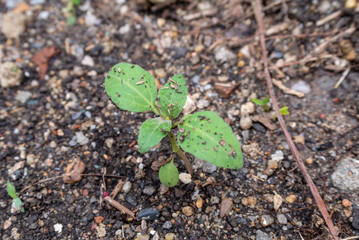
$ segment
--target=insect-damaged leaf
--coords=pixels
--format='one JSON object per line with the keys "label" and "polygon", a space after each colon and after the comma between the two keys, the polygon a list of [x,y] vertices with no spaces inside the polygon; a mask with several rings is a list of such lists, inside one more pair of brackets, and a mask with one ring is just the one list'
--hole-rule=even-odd
{"label": "insect-damaged leaf", "polygon": [[149,119],[144,122],[141,126],[140,128],[138,141],[139,145],[139,150],[142,154],[146,152],[161,141],[168,133],[171,129],[172,124],[170,120],[164,120],[161,118],[152,118],[154,119]]}
{"label": "insect-damaged leaf", "polygon": [[127,63],[120,63],[112,67],[105,80],[105,89],[107,93],[113,102],[121,109],[130,111],[135,112],[140,112],[147,111],[151,109],[155,109],[154,105],[156,98],[157,90],[154,77],[150,73],[138,66],[133,64]]}
{"label": "insect-damaged leaf", "polygon": [[181,74],[177,74],[169,79],[165,85],[159,90],[159,104],[162,114],[172,119],[176,118],[180,113],[187,99],[188,87],[187,89],[186,83],[184,78]]}
{"label": "insect-damaged leaf", "polygon": [[197,157],[213,164],[219,167],[223,167],[233,169],[238,169],[242,167],[243,159],[240,144],[228,124],[214,112],[207,111],[203,111],[183,117],[183,123],[179,125],[179,132],[177,140],[182,149],[192,154]]}
{"label": "insect-damaged leaf", "polygon": [[179,179],[179,173],[177,168],[173,163],[173,158],[171,161],[160,168],[159,174],[159,178],[162,184],[169,187],[174,187],[177,183]]}

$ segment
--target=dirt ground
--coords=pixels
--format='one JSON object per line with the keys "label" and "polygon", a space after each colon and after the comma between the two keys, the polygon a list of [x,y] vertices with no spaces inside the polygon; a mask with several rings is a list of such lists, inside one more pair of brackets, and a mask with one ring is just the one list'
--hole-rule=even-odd
{"label": "dirt ground", "polygon": [[[263,64],[258,35],[258,26],[249,0],[220,0],[170,1],[122,0],[84,1],[74,9],[77,19],[74,25],[66,25],[66,14],[62,10],[69,1],[39,0],[0,0],[0,193],[0,236],[4,239],[256,239],[330,239],[330,235],[308,187],[291,153],[279,124],[260,106],[250,103],[252,98],[263,99],[269,95],[263,73]],[[278,0],[262,2],[269,65],[280,107],[288,107],[289,113],[284,119],[309,172],[327,206],[331,217],[341,238],[359,235],[359,166],[348,169],[348,173],[339,183],[332,177],[341,162],[350,157],[358,162],[359,50],[359,4],[354,1],[318,1]],[[187,154],[195,169],[190,182],[180,182],[170,189],[160,184],[157,169],[152,165],[157,159],[170,157],[171,149],[167,139],[145,154],[138,153],[137,137],[141,123],[148,118],[153,117],[153,113],[131,113],[119,110],[109,99],[103,88],[104,79],[108,70],[119,61],[134,63],[151,72],[159,83],[164,84],[168,77],[181,73],[186,78],[191,102],[186,107],[185,112],[209,110],[216,112],[229,124],[240,141],[244,156],[244,165],[239,171],[219,168]],[[103,191],[112,192],[119,180],[126,183],[115,199],[136,214],[150,216],[151,220],[146,221],[123,214],[103,200]],[[68,166],[78,160],[85,164],[85,175],[78,183],[65,183],[61,177]],[[13,183],[23,204],[24,212],[14,209],[6,189],[7,180]],[[181,172],[187,172],[183,162],[176,158],[175,163]],[[245,114],[244,105],[253,110]],[[230,207],[223,217],[224,205]],[[345,177],[353,180],[352,184],[347,184]]]}

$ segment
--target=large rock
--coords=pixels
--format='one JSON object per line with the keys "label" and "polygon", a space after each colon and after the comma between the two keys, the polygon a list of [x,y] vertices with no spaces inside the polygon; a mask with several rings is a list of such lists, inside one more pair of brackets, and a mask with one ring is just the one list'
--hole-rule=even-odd
{"label": "large rock", "polygon": [[347,157],[339,162],[336,167],[334,172],[331,177],[332,182],[335,187],[345,192],[359,192],[359,160],[349,157]]}

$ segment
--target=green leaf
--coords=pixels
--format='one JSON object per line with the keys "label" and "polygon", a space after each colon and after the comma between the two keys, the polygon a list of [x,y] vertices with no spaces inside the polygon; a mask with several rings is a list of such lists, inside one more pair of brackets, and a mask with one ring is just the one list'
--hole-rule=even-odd
{"label": "green leaf", "polygon": [[71,15],[68,16],[66,20],[66,23],[68,26],[75,25],[77,20],[76,16],[71,14]]}
{"label": "green leaf", "polygon": [[179,144],[183,150],[188,152],[199,158],[211,163],[219,167],[223,167],[233,169],[238,169],[242,167],[243,159],[240,144],[232,130],[227,123],[214,112],[207,111],[203,111],[183,117],[183,123],[179,125],[179,133],[177,137]]}
{"label": "green leaf", "polygon": [[22,202],[20,198],[17,198],[13,199],[13,200],[15,208],[17,208],[17,209],[21,207],[22,203]]}
{"label": "green leaf", "polygon": [[159,173],[159,178],[162,184],[169,187],[174,187],[177,183],[179,179],[179,173],[177,168],[173,163],[173,158],[171,161],[160,168]]}
{"label": "green leaf", "polygon": [[252,101],[256,104],[262,106],[266,104],[264,102],[260,100],[255,98],[251,98]]}
{"label": "green leaf", "polygon": [[269,100],[269,96],[268,96],[264,99],[263,104],[266,105],[267,104]]}
{"label": "green leaf", "polygon": [[170,120],[164,120],[161,118],[152,118],[154,119],[149,119],[147,120],[141,125],[138,138],[139,150],[142,154],[146,152],[161,141],[168,133],[171,130],[172,124]]}
{"label": "green leaf", "polygon": [[289,114],[288,107],[282,107],[280,110],[281,115],[288,115]]}
{"label": "green leaf", "polygon": [[7,183],[7,191],[10,197],[14,199],[18,198],[17,197],[15,188],[11,182],[9,180]]}
{"label": "green leaf", "polygon": [[156,108],[154,104],[156,100],[157,90],[154,77],[148,72],[139,66],[128,63],[120,63],[112,67],[105,80],[105,89],[107,93],[111,99],[120,109],[135,112],[140,112],[147,111],[151,109],[155,111]]}
{"label": "green leaf", "polygon": [[181,112],[184,105],[187,99],[188,87],[187,89],[186,83],[184,78],[181,74],[177,74],[168,80],[166,84],[159,90],[159,104],[162,114],[167,117],[171,119],[175,119]]}
{"label": "green leaf", "polygon": [[71,0],[71,2],[75,5],[80,5],[81,4],[81,0]]}

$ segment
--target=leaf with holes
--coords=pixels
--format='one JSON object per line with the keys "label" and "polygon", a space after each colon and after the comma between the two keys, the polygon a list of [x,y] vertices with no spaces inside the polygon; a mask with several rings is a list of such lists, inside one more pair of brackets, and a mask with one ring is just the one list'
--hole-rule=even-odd
{"label": "leaf with holes", "polygon": [[159,174],[159,178],[162,184],[169,187],[174,187],[177,183],[179,179],[179,173],[177,168],[173,163],[173,158],[171,161],[160,168]]}
{"label": "leaf with holes", "polygon": [[155,103],[157,95],[157,90],[154,77],[150,73],[138,66],[133,64],[127,63],[120,63],[112,67],[105,80],[105,89],[107,93],[111,99],[120,109],[135,112],[141,112],[145,111],[152,110],[156,112]]}
{"label": "leaf with holes", "polygon": [[181,148],[197,157],[213,164],[219,167],[223,167],[231,169],[238,169],[242,167],[243,159],[240,144],[236,137],[227,123],[214,112],[207,111],[203,111],[183,117],[183,123],[179,124],[179,133],[177,137],[177,140]]}
{"label": "leaf with holes", "polygon": [[175,118],[181,113],[182,109],[185,104],[187,97],[188,89],[184,78],[181,74],[177,74],[168,80],[166,84],[159,90],[159,104],[162,114],[171,119]]}
{"label": "leaf with holes", "polygon": [[149,119],[147,120],[142,124],[140,128],[138,142],[139,146],[139,150],[142,154],[146,152],[160,142],[168,133],[171,130],[172,124],[170,120],[164,120],[161,118],[152,118],[154,119]]}

